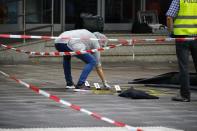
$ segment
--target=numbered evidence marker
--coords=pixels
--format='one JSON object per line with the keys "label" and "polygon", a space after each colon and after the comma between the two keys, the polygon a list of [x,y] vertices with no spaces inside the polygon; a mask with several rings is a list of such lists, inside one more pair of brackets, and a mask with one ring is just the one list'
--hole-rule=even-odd
{"label": "numbered evidence marker", "polygon": [[119,85],[114,85],[114,87],[116,91],[117,92],[121,92],[122,91]]}
{"label": "numbered evidence marker", "polygon": [[99,84],[98,83],[94,83],[95,88],[98,90],[102,89],[101,88]]}
{"label": "numbered evidence marker", "polygon": [[85,81],[85,86],[90,87],[90,85],[88,81]]}

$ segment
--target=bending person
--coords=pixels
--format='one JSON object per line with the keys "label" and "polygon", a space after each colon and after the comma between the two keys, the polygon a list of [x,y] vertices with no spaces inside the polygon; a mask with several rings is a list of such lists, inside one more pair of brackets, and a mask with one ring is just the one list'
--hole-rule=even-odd
{"label": "bending person", "polygon": [[[55,41],[55,45],[56,49],[60,52],[80,51],[87,50],[96,49],[106,45],[107,43],[107,37],[104,35],[98,32],[92,33],[85,29],[79,29],[81,30],[76,30],[66,31],[61,34],[60,35]],[[67,84],[67,88],[74,88],[74,87],[78,89],[87,89],[86,85],[85,87],[85,82],[89,74],[93,69],[95,66],[96,68],[97,74],[98,74],[103,84],[104,89],[108,89],[111,88],[110,86],[105,79],[105,77],[102,69],[100,57],[100,52],[98,51],[91,54],[89,53],[77,55],[74,57],[76,57],[81,60],[86,64],[82,72],[76,85],[75,87],[74,84],[71,73],[71,56],[65,55],[67,56],[63,56],[63,64],[65,79]],[[81,38],[83,39],[65,39],[62,37]],[[91,38],[100,39],[102,40],[94,40],[84,39],[86,38]]]}

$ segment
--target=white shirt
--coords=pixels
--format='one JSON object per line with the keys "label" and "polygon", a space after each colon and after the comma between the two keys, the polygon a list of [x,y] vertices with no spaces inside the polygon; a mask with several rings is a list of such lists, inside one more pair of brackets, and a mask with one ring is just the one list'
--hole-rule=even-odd
{"label": "white shirt", "polygon": [[[67,44],[68,47],[73,51],[80,51],[94,49],[100,48],[100,44],[99,44],[98,40],[83,39],[86,38],[93,38],[97,39],[95,35],[89,31],[85,29],[78,29],[80,30],[76,30],[66,31],[59,35],[60,38],[57,38],[55,41],[55,43],[62,43]],[[95,57],[97,62],[97,66],[100,66],[101,65],[100,56],[100,52],[98,51],[93,54]],[[71,38],[83,38],[81,39],[64,39],[68,37]]]}

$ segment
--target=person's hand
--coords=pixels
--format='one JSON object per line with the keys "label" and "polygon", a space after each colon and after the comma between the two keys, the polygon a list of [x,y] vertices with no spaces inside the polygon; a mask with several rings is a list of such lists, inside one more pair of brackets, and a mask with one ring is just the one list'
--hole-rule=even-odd
{"label": "person's hand", "polygon": [[111,87],[106,80],[103,84],[104,88],[109,88],[110,90]]}
{"label": "person's hand", "polygon": [[174,36],[173,32],[168,32],[168,37],[173,38],[174,38]]}

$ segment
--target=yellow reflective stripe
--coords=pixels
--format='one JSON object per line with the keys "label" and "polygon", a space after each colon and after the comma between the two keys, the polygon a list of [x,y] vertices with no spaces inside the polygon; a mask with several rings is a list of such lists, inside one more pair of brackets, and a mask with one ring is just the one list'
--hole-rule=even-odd
{"label": "yellow reflective stripe", "polygon": [[174,28],[173,34],[174,33],[176,35],[193,35],[197,34],[197,28],[188,28],[190,29],[186,28]]}
{"label": "yellow reflective stripe", "polygon": [[197,19],[176,19],[174,24],[176,25],[179,24],[177,25],[182,24],[180,25],[185,24],[190,25],[197,24]]}

